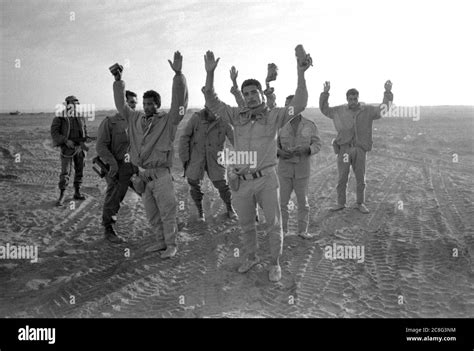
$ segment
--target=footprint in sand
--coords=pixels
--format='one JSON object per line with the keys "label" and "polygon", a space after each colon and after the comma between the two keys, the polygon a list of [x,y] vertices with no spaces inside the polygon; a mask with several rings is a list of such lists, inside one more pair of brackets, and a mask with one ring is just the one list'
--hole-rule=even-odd
{"label": "footprint in sand", "polygon": [[31,290],[38,290],[38,289],[43,287],[48,286],[51,280],[47,279],[35,279],[31,280],[26,283],[26,287],[30,289]]}

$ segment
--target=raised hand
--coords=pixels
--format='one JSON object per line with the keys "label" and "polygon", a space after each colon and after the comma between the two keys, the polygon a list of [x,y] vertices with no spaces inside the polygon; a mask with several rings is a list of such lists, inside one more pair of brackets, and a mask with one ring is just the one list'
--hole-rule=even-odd
{"label": "raised hand", "polygon": [[216,68],[220,59],[219,57],[217,60],[216,60],[212,51],[207,51],[205,55],[204,54],[205,66],[206,72],[213,72]]}
{"label": "raised hand", "polygon": [[388,79],[385,83],[384,88],[385,86],[385,91],[387,92],[391,92],[392,86],[392,82],[389,80]]}
{"label": "raised hand", "polygon": [[304,72],[311,66],[313,66],[313,61],[310,55],[311,54],[306,54],[306,58],[302,61],[300,61],[297,57],[297,62],[298,70]]}
{"label": "raised hand", "polygon": [[236,66],[232,66],[230,70],[230,77],[232,81],[235,84],[233,85],[237,85],[237,82],[238,72],[235,67]]}
{"label": "raised hand", "polygon": [[110,67],[109,68],[110,71],[117,81],[121,80],[123,70],[123,66],[122,66],[117,63],[116,63]]}
{"label": "raised hand", "polygon": [[330,88],[330,83],[331,82],[327,81],[325,82],[323,88],[324,86],[324,92],[327,93],[329,92]]}
{"label": "raised hand", "polygon": [[268,88],[264,90],[264,95],[268,96],[267,97],[273,94],[274,92],[274,88],[272,87],[266,87]]}
{"label": "raised hand", "polygon": [[168,61],[171,67],[175,73],[180,73],[182,69],[182,67],[183,57],[179,51],[176,51],[174,54],[174,58],[172,63],[169,59]]}
{"label": "raised hand", "polygon": [[268,84],[269,82],[274,81],[276,80],[278,73],[278,68],[275,63],[270,63],[268,64],[266,82],[268,86]]}

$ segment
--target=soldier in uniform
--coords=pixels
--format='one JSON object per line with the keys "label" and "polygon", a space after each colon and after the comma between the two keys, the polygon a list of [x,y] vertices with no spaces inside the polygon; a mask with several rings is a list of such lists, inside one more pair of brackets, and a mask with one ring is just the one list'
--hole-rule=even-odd
{"label": "soldier in uniform", "polygon": [[60,155],[61,165],[61,171],[59,183],[60,195],[55,206],[64,206],[65,191],[68,185],[72,170],[72,166],[74,163],[74,186],[75,190],[73,198],[77,200],[84,200],[85,196],[81,194],[80,189],[82,182],[85,159],[85,151],[89,150],[84,144],[88,139],[85,117],[80,114],[78,110],[79,100],[74,96],[69,96],[65,98],[66,109],[53,119],[51,127],[51,134],[54,146],[59,146],[61,151]]}
{"label": "soldier in uniform", "polygon": [[[104,235],[106,239],[113,243],[121,243],[125,241],[114,231],[113,224],[118,220],[116,216],[120,208],[120,205],[126,195],[132,175],[137,172],[137,168],[131,163],[127,154],[129,146],[128,127],[127,120],[118,113],[114,116],[105,118],[99,126],[96,148],[98,156],[109,166],[109,172],[106,176],[107,188],[103,207],[102,224],[105,229]],[[134,111],[137,103],[137,95],[133,92],[127,90],[125,94],[128,106]]]}
{"label": "soldier in uniform", "polygon": [[[266,82],[266,88],[263,92],[266,99],[266,104],[269,109],[273,109],[276,105],[276,96],[274,93],[274,88],[270,87],[270,82],[276,79],[276,65],[272,64],[269,64],[269,71],[267,75]],[[230,91],[234,97],[238,107],[242,108],[246,107],[246,103],[242,93],[238,86],[237,82],[238,74],[238,70],[232,65],[230,72],[230,77],[233,84]],[[258,203],[256,209],[256,222],[260,221],[258,210]],[[272,67],[273,72],[269,72]]]}
{"label": "soldier in uniform", "polygon": [[277,281],[281,280],[281,269],[279,259],[282,253],[282,246],[283,240],[279,194],[279,185],[276,171],[277,157],[277,131],[292,118],[302,112],[306,107],[308,96],[304,73],[312,63],[308,54],[304,60],[298,60],[298,82],[295,97],[289,106],[270,110],[264,102],[262,86],[256,79],[250,79],[243,82],[241,88],[247,108],[232,107],[226,104],[219,99],[214,91],[214,72],[220,59],[216,60],[212,52],[208,51],[205,56],[205,66],[207,74],[205,89],[206,106],[214,113],[233,125],[234,129],[234,145],[237,152],[255,153],[257,157],[256,167],[247,164],[236,164],[231,172],[232,177],[238,177],[240,182],[238,186],[232,185],[234,202],[244,239],[244,260],[238,271],[244,274],[260,261],[257,252],[258,247],[255,220],[255,202],[259,203],[263,209],[266,221],[266,230],[270,245],[271,260],[269,270],[269,281]]}
{"label": "soldier in uniform", "polygon": [[[285,236],[288,232],[288,218],[289,220],[288,205],[292,191],[294,191],[296,195],[298,206],[298,235],[307,239],[313,236],[308,233],[309,213],[309,206],[307,196],[311,166],[311,156],[319,152],[321,145],[321,141],[319,137],[319,133],[315,123],[299,114],[282,127],[279,133],[278,142],[278,155],[279,159],[278,168],[278,173],[280,185],[280,195],[283,232]],[[285,106],[289,106],[294,96],[291,95],[286,98]]]}
{"label": "soldier in uniform", "polygon": [[130,161],[139,168],[139,177],[145,184],[142,198],[147,216],[156,236],[156,243],[149,248],[150,251],[160,250],[162,258],[171,258],[177,254],[177,229],[176,212],[177,204],[171,172],[174,151],[173,144],[178,126],[185,115],[188,101],[188,96],[186,80],[181,71],[182,67],[182,55],[177,51],[174,55],[174,62],[168,61],[175,74],[173,79],[171,107],[168,113],[158,111],[161,105],[161,96],[155,91],[151,90],[144,93],[143,98],[144,112],[132,110],[125,102],[125,83],[121,79],[122,72],[118,70],[114,71],[115,80],[113,87],[115,104],[118,111],[127,121],[130,141]]}
{"label": "soldier in uniform", "polygon": [[199,221],[204,222],[205,218],[202,205],[203,194],[201,188],[202,181],[205,171],[215,187],[219,192],[221,198],[225,204],[227,209],[227,214],[230,219],[236,219],[236,215],[232,206],[230,189],[225,176],[226,167],[224,163],[220,161],[219,152],[224,153],[225,139],[227,138],[233,146],[234,139],[232,126],[221,118],[215,116],[209,109],[205,108],[191,116],[180,138],[179,151],[179,155],[185,170],[185,176],[190,186],[190,194],[195,203],[198,210]]}
{"label": "soldier in uniform", "polygon": [[393,101],[392,86],[392,82],[388,81],[385,84],[385,91],[383,101],[381,105],[375,106],[363,104],[358,102],[359,92],[355,89],[349,89],[346,94],[347,104],[334,107],[329,107],[328,103],[330,86],[330,82],[325,82],[324,86],[324,90],[321,94],[319,103],[321,112],[327,117],[332,119],[336,130],[338,134],[333,143],[334,150],[337,155],[338,179],[337,188],[337,204],[329,210],[336,211],[344,209],[346,204],[346,189],[351,165],[356,178],[356,186],[357,202],[356,207],[361,213],[368,214],[369,210],[365,204],[365,177],[366,155],[372,148],[372,127],[373,121],[382,118],[382,108],[389,105]]}

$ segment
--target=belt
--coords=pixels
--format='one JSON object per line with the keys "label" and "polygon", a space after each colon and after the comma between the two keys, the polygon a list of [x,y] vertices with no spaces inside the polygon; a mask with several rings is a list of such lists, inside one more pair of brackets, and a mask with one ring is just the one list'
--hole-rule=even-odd
{"label": "belt", "polygon": [[271,166],[267,167],[258,171],[246,174],[239,175],[239,179],[244,180],[250,180],[257,179],[273,172],[274,170],[274,166]]}
{"label": "belt", "polygon": [[168,170],[169,173],[170,171],[170,169],[166,167],[157,167],[144,169],[144,168],[138,166],[139,172],[139,174],[142,179],[147,182],[150,182],[156,179],[158,179],[159,176],[155,174],[151,175],[152,176],[143,174],[146,170],[158,168],[166,170]]}
{"label": "belt", "polygon": [[354,147],[356,146],[356,142],[355,141],[351,141],[353,142],[345,143],[340,145],[341,147],[344,146]]}

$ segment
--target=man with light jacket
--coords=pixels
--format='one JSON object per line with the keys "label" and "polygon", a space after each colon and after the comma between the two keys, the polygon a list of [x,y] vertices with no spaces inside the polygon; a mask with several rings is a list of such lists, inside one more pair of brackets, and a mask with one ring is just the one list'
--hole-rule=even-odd
{"label": "man with light jacket", "polygon": [[[288,234],[288,221],[289,217],[288,208],[288,204],[293,190],[296,194],[298,209],[298,235],[303,238],[308,239],[313,236],[308,233],[309,217],[309,206],[307,197],[311,167],[311,156],[319,152],[321,147],[321,141],[319,137],[319,133],[315,123],[299,114],[292,119],[280,129],[278,140],[278,155],[279,159],[278,168],[278,173],[280,185],[280,195],[283,233]],[[291,95],[286,98],[285,106],[289,105],[295,96]]]}
{"label": "man with light jacket", "polygon": [[333,143],[334,150],[337,155],[338,179],[337,188],[337,204],[329,210],[336,211],[344,209],[346,204],[346,189],[351,165],[354,172],[356,180],[356,186],[357,202],[356,207],[361,213],[366,214],[370,212],[365,203],[365,187],[366,155],[372,148],[372,129],[373,121],[381,118],[383,109],[393,101],[392,84],[389,79],[385,84],[385,91],[382,104],[375,106],[363,104],[358,102],[359,92],[355,89],[349,89],[346,94],[347,104],[334,107],[329,107],[328,103],[330,86],[330,82],[325,82],[324,86],[324,90],[321,94],[319,104],[322,114],[333,120],[334,125],[338,134]]}
{"label": "man with light jacket", "polygon": [[240,184],[233,190],[234,205],[238,215],[244,242],[244,257],[242,265],[237,269],[241,273],[245,273],[260,261],[257,252],[258,247],[255,220],[256,201],[260,204],[264,211],[266,222],[266,232],[269,240],[271,260],[269,270],[269,280],[275,282],[281,280],[281,270],[279,259],[282,253],[283,238],[279,194],[278,190],[279,186],[276,170],[277,160],[277,131],[292,118],[302,112],[306,107],[308,96],[304,73],[312,63],[308,54],[304,60],[297,63],[298,81],[295,97],[290,105],[284,108],[275,108],[270,110],[264,102],[262,85],[256,79],[249,79],[243,82],[241,88],[247,108],[232,107],[221,101],[217,96],[214,90],[214,72],[220,59],[215,59],[213,52],[208,51],[204,57],[207,76],[204,90],[207,108],[234,126],[234,145],[236,152],[251,153],[256,155],[256,165],[238,162],[234,166],[230,176],[239,178]]}
{"label": "man with light jacket", "polygon": [[177,252],[177,229],[176,212],[177,204],[171,171],[174,149],[173,144],[178,126],[186,112],[188,101],[188,94],[186,80],[181,71],[183,57],[177,50],[174,55],[174,62],[168,61],[175,74],[173,79],[171,107],[167,113],[158,110],[161,105],[161,96],[155,91],[151,90],[144,93],[143,98],[143,104],[144,112],[132,110],[125,102],[125,83],[121,79],[122,72],[117,70],[114,74],[115,80],[113,87],[115,104],[118,111],[127,121],[130,140],[130,154],[131,162],[139,168],[139,176],[146,183],[142,198],[147,216],[156,236],[156,242],[148,250],[153,251],[166,250],[160,253],[162,258],[170,258],[175,256]]}

